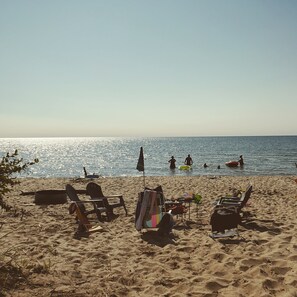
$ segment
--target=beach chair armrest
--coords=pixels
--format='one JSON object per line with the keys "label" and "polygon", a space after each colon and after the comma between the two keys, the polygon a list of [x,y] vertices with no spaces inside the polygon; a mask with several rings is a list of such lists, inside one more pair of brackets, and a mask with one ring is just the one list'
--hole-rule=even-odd
{"label": "beach chair armrest", "polygon": [[121,198],[119,199],[123,198],[123,195],[104,195],[104,198]]}
{"label": "beach chair armrest", "polygon": [[220,206],[230,206],[239,207],[241,206],[241,202],[232,202],[224,201],[221,203],[217,205]]}
{"label": "beach chair armrest", "polygon": [[95,212],[95,213],[99,211],[101,212],[105,212],[107,211],[106,207],[98,206],[97,203],[102,203],[102,199],[95,199],[91,200],[86,200],[76,201],[73,203],[78,204],[88,204],[88,203],[92,204],[93,208],[93,210],[85,212],[88,214]]}
{"label": "beach chair armrest", "polygon": [[102,202],[102,198],[98,198],[90,200],[85,200],[75,201],[72,203],[76,203],[80,204],[79,203],[83,204],[88,203],[96,204],[98,202]]}
{"label": "beach chair armrest", "polygon": [[239,201],[241,200],[241,197],[235,197],[237,196],[231,197],[232,196],[228,197],[221,197],[217,200],[221,201],[224,200]]}
{"label": "beach chair armrest", "polygon": [[123,195],[105,195],[102,197],[98,197],[92,198],[92,200],[97,199],[112,198],[121,198],[119,199],[123,198]]}

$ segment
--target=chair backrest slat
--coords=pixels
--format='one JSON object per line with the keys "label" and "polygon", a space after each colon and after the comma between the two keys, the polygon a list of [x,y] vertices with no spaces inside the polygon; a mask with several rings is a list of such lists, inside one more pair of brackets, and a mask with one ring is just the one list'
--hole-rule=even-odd
{"label": "chair backrest slat", "polygon": [[252,191],[252,187],[253,186],[249,185],[245,193],[244,194],[244,199],[243,199],[241,204],[241,208],[245,206],[251,195]]}
{"label": "chair backrest slat", "polygon": [[93,182],[89,182],[91,183],[88,183],[86,188],[87,194],[88,195],[93,199],[96,198],[103,198],[104,196],[103,192],[102,191],[101,186],[100,186],[97,184]]}
{"label": "chair backrest slat", "polygon": [[[75,189],[69,184],[67,184],[66,187],[66,192],[70,200],[74,202],[79,202],[81,201],[78,196]],[[79,206],[81,212],[85,212],[86,210],[85,206],[81,203],[76,204]]]}

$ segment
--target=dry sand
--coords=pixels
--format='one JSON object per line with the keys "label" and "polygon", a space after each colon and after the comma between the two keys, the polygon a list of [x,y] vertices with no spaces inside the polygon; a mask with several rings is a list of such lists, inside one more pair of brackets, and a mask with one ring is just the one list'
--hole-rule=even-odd
{"label": "dry sand", "polygon": [[[199,207],[197,215],[195,206],[191,210],[191,217],[184,221],[178,218],[171,237],[161,237],[151,230],[139,232],[134,228],[134,213],[138,194],[143,188],[143,181],[141,177],[102,178],[96,179],[106,194],[123,193],[129,213],[126,217],[124,211],[121,207],[114,211],[119,215],[113,221],[102,223],[103,231],[78,239],[74,236],[77,226],[74,217],[68,213],[68,204],[38,206],[33,203],[34,196],[22,196],[19,192],[55,189],[65,189],[65,184],[70,183],[77,189],[84,189],[89,180],[55,179],[23,179],[4,200],[15,207],[8,213],[0,209],[0,296],[171,296],[297,296],[297,189],[296,176],[230,177],[146,177],[146,186],[151,187],[162,185],[166,198],[177,197],[189,190],[202,195],[202,203]],[[231,193],[234,188],[245,189],[248,183],[253,184],[253,192],[249,204],[245,209],[248,218],[239,227],[240,238],[214,240],[209,237],[211,229],[209,222],[214,199],[222,195]],[[88,199],[83,195],[79,195],[83,199]]]}

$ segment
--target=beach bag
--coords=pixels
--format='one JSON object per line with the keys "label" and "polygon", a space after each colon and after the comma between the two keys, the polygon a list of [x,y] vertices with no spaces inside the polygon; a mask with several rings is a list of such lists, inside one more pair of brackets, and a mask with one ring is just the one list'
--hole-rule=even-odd
{"label": "beach bag", "polygon": [[237,228],[238,224],[241,222],[241,218],[238,212],[233,209],[225,208],[223,209],[219,209],[215,210],[211,217],[210,223],[212,227],[212,231],[220,232],[224,232],[226,230]]}
{"label": "beach bag", "polygon": [[174,215],[177,215],[186,213],[187,212],[187,208],[183,205],[181,204],[177,204],[179,205],[175,205],[169,208],[170,211],[171,209],[171,213]]}
{"label": "beach bag", "polygon": [[174,225],[174,220],[172,214],[168,213],[165,213],[162,218],[159,224],[158,225],[158,233],[161,235],[169,235],[172,230],[172,229]]}

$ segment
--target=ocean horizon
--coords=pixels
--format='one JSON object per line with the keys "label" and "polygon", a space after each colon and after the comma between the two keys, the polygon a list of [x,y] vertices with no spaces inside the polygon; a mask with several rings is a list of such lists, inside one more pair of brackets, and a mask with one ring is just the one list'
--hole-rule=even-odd
{"label": "ocean horizon", "polygon": [[[38,157],[39,163],[32,166],[27,173],[20,176],[25,177],[84,177],[83,167],[85,167],[89,174],[96,174],[107,177],[130,176],[142,176],[143,172],[138,172],[136,168],[139,155],[140,147],[144,149],[145,176],[170,176],[175,175],[179,176],[212,175],[242,176],[261,175],[295,175],[297,171],[295,164],[297,160],[297,136],[292,134],[287,136],[228,136],[178,137],[53,137],[19,138],[1,138],[1,147],[0,151],[2,155],[18,149],[20,157],[30,161]],[[184,160],[189,153],[193,160],[192,170],[188,171],[176,169],[170,171],[168,162],[172,155],[176,158],[176,167],[184,164]],[[245,166],[232,168],[226,166],[225,163],[232,160],[238,161],[240,155],[243,155]],[[202,167],[205,162],[209,166],[206,168]]]}

